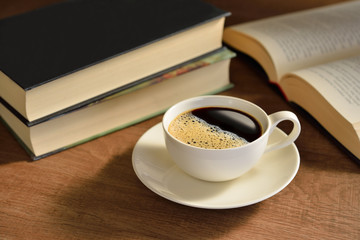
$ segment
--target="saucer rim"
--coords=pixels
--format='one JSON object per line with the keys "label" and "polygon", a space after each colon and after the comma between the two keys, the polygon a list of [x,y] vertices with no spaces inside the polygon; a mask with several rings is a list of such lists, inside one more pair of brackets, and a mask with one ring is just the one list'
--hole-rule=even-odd
{"label": "saucer rim", "polygon": [[[252,201],[249,201],[243,204],[225,204],[221,205],[213,204],[204,204],[192,202],[191,201],[174,198],[160,191],[147,182],[146,179],[141,176],[141,172],[136,166],[136,155],[139,147],[143,138],[147,135],[158,130],[159,127],[162,131],[161,122],[151,127],[139,138],[134,147],[132,155],[132,166],[135,173],[138,179],[150,190],[161,197],[173,202],[183,205],[196,208],[209,209],[231,209],[243,207],[255,204],[263,201],[275,195],[281,191],[289,185],[296,176],[300,166],[300,154],[294,142],[287,147],[292,147],[294,156],[293,164],[294,170],[292,174],[284,181],[280,187],[270,193],[264,194],[264,196],[257,198]],[[273,131],[278,131],[281,135],[286,136],[286,134],[280,129],[276,127]],[[213,184],[213,183],[199,180],[205,182],[203,183]],[[164,137],[161,134],[157,137]],[[176,167],[175,162],[172,166]],[[192,177],[188,175],[189,178],[194,178]],[[236,179],[228,181],[235,181]],[[197,178],[193,180],[198,180]],[[188,174],[182,173],[186,175]]]}

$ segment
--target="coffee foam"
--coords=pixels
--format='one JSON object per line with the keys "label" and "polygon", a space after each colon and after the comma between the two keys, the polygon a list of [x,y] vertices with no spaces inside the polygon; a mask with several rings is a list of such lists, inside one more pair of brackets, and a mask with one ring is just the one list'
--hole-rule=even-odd
{"label": "coffee foam", "polygon": [[242,146],[248,143],[245,139],[233,133],[223,130],[217,126],[212,125],[199,118],[195,116],[190,112],[188,112],[180,115],[171,122],[169,126],[169,133],[177,139],[181,141],[190,145],[202,148],[211,149],[218,149],[233,148],[237,147]]}

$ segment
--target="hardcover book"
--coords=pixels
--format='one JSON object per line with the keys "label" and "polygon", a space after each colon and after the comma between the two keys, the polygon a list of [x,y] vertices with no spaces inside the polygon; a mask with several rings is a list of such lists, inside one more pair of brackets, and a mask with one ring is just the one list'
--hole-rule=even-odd
{"label": "hardcover book", "polygon": [[85,142],[150,118],[162,113],[169,107],[177,102],[190,97],[207,94],[214,94],[232,87],[229,76],[229,66],[230,60],[236,55],[231,51],[223,47],[222,49],[190,62],[177,68],[161,74],[140,84],[133,86],[98,100],[89,104],[59,115],[41,122],[30,124],[17,116],[8,104],[0,101],[0,118],[10,130],[34,160],[42,158]]}
{"label": "hardcover book", "polygon": [[19,113],[30,122],[81,104],[86,105],[89,99],[110,95],[123,86],[195,58],[221,47],[224,19],[229,13],[197,0],[124,0],[120,1],[110,0],[70,0],[23,14],[0,20],[0,97],[8,103]]}

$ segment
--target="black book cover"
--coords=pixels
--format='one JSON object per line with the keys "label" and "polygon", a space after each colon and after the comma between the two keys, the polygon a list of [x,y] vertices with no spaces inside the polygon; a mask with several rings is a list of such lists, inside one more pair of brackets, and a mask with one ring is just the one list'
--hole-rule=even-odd
{"label": "black book cover", "polygon": [[0,70],[25,90],[30,89],[105,60],[133,50],[216,18],[228,15],[225,11],[216,8],[209,4],[196,0],[70,0],[23,14],[0,20]]}

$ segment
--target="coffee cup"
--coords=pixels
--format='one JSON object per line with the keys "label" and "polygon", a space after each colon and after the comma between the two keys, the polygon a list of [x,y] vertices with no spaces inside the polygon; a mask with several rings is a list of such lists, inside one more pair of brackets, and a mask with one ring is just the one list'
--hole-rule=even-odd
{"label": "coffee cup", "polygon": [[[299,135],[301,130],[300,123],[296,115],[289,111],[281,111],[273,113],[269,115],[258,106],[248,101],[238,98],[227,96],[215,95],[192,98],[182,101],[169,108],[163,116],[162,125],[164,132],[166,148],[171,158],[179,168],[188,174],[194,177],[202,180],[215,182],[232,180],[239,177],[254,167],[263,154],[285,147],[293,143]],[[236,114],[242,114],[250,118],[250,122],[258,123],[260,130],[255,130],[255,134],[260,131],[259,135],[248,141],[241,136],[240,137],[244,142],[237,146],[225,147],[221,145],[213,147],[209,147],[201,145],[193,145],[189,142],[183,140],[179,140],[177,133],[169,133],[169,126],[184,113],[189,114],[194,113],[198,110],[205,111],[205,117],[200,117],[199,124],[191,129],[182,129],[182,134],[188,134],[197,137],[201,135],[201,142],[207,142],[202,135],[204,131],[196,132],[201,128],[203,124],[211,129],[215,128],[222,131],[221,127],[222,123],[215,122],[215,125],[207,120],[209,111],[214,109],[235,112],[234,118],[238,118]],[[293,125],[291,132],[284,138],[275,143],[268,144],[269,137],[278,124],[283,121],[291,121]],[[237,124],[235,120],[225,121],[230,128]],[[230,142],[234,133],[230,131],[224,130],[223,134],[230,136]],[[220,113],[219,118],[224,118]]]}

